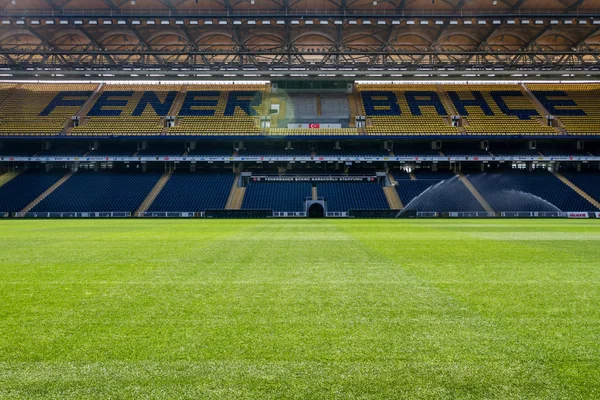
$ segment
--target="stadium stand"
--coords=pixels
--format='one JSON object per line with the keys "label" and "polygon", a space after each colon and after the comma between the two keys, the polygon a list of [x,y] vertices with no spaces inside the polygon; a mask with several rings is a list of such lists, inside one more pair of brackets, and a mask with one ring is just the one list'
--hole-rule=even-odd
{"label": "stadium stand", "polygon": [[367,210],[379,210],[390,209],[381,184],[376,182],[324,182],[317,184],[317,189],[319,196],[324,198],[327,203],[327,212],[345,212],[356,209]]}
{"label": "stadium stand", "polygon": [[13,89],[4,101],[0,114],[0,135],[23,136],[58,136],[67,125],[70,119],[81,107],[93,92],[97,85],[93,84],[22,84]]}
{"label": "stadium stand", "polygon": [[178,116],[174,126],[168,129],[168,135],[206,135],[210,136],[223,134],[244,136],[260,134],[259,120],[260,116],[265,115],[265,107],[263,101],[268,85],[187,85],[183,94],[185,95],[180,107],[176,110]]}
{"label": "stadium stand", "polygon": [[317,95],[313,93],[288,93],[286,101],[285,117],[287,121],[294,122],[307,120],[310,122],[317,122],[319,118],[317,107]]}
{"label": "stadium stand", "polygon": [[12,179],[4,185],[0,187],[0,210],[3,212],[19,212],[40,195],[54,184],[68,172],[64,170],[53,170],[49,172],[45,172],[41,170],[32,169],[24,172]]}
{"label": "stadium stand", "polygon": [[242,209],[252,210],[265,209],[282,212],[300,212],[304,211],[304,200],[311,197],[312,193],[312,186],[310,183],[298,182],[260,182],[250,181],[246,187],[246,191],[242,205]]}
{"label": "stadium stand", "polygon": [[[406,208],[421,211],[450,212],[465,211],[474,211],[481,212],[485,210],[461,180],[453,172],[446,170],[432,171],[425,169],[417,169],[411,174],[403,172],[398,172],[394,173],[394,177],[397,182],[396,189],[401,200]],[[415,198],[423,194],[417,204],[411,203]]]}
{"label": "stadium stand", "polygon": [[443,90],[447,93],[457,114],[463,116],[465,123],[463,127],[467,135],[558,135],[557,131],[552,127],[547,126],[546,122],[536,109],[535,105],[529,96],[520,85],[492,85],[488,84],[474,85],[442,85]]}
{"label": "stadium stand", "polygon": [[143,173],[131,171],[78,171],[59,187],[46,197],[31,210],[33,212],[132,212],[136,210],[159,178],[161,174],[150,172]]}
{"label": "stadium stand", "polygon": [[431,179],[403,180],[399,180],[396,189],[400,198],[406,209],[421,211],[450,212],[469,211],[481,212],[485,211],[481,205],[464,184],[455,175],[451,178],[446,180]]}
{"label": "stadium stand", "polygon": [[[449,84],[355,84],[356,93],[324,92],[298,92],[271,94],[269,84],[196,84],[192,85],[170,84],[17,84],[1,83],[0,88],[0,136],[55,136],[59,135],[100,137],[125,136],[258,136],[355,136],[359,135],[392,136],[524,136],[599,135],[597,121],[600,116],[600,84],[473,84],[469,85]],[[357,114],[367,118],[365,128],[355,128],[352,119]],[[547,126],[546,114],[556,116],[558,127]],[[271,116],[270,126],[260,127],[261,116]],[[452,116],[463,116],[457,127],[452,125]],[[72,126],[71,116],[80,116],[79,126]],[[341,124],[340,129],[324,126],[331,123]],[[173,126],[166,120],[173,116]]]}
{"label": "stadium stand", "polygon": [[350,111],[348,95],[344,93],[322,93],[320,96],[321,112],[321,116],[327,118],[338,119],[344,121],[349,121]]}
{"label": "stadium stand", "polygon": [[384,84],[379,85],[359,84],[356,86],[360,93],[361,103],[359,111],[367,118],[367,133],[371,135],[388,135],[392,136],[417,135],[444,136],[461,134],[459,129],[452,126],[449,118],[451,114],[437,90],[436,85],[406,85]]}
{"label": "stadium stand", "polygon": [[192,172],[182,172],[176,171],[170,178],[147,211],[154,212],[200,212],[209,209],[224,209],[234,181],[235,175],[231,173],[206,171]]}
{"label": "stadium stand", "polygon": [[164,117],[172,114],[171,110],[176,97],[180,90],[182,85],[136,85],[104,84],[96,98],[82,118],[80,125],[70,130],[70,135],[77,136],[153,136],[160,135],[165,128]]}
{"label": "stadium stand", "polygon": [[467,175],[469,180],[495,211],[557,211],[597,211],[595,207],[549,172],[544,170],[528,171],[516,171],[491,172]]}
{"label": "stadium stand", "polygon": [[562,172],[562,175],[586,193],[590,196],[597,201],[600,201],[600,172],[593,172],[589,171],[581,172],[569,171],[567,172]]}
{"label": "stadium stand", "polygon": [[598,122],[600,119],[600,85],[588,84],[528,84],[527,86],[545,108],[549,114],[559,118],[562,125],[569,134],[574,135],[596,135],[600,134],[600,125]]}

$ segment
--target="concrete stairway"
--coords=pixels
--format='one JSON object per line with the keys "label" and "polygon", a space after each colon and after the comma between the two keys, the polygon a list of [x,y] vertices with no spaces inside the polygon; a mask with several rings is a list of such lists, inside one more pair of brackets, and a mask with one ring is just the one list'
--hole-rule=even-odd
{"label": "concrete stairway", "polygon": [[242,204],[246,189],[245,187],[236,187],[230,195],[230,197],[227,202],[226,209],[238,210],[241,209]]}
{"label": "concrete stairway", "polygon": [[[447,124],[451,126],[452,122],[451,115],[459,115],[455,108],[453,103],[446,92],[444,90],[441,84],[436,84],[437,92],[448,114],[446,121]],[[459,132],[462,134],[466,134],[466,130],[462,127],[458,127]]]}
{"label": "concrete stairway", "polygon": [[173,116],[177,115],[180,109],[183,104],[184,100],[187,95],[187,91],[188,85],[183,85],[177,95],[175,99],[169,112],[169,115]]}
{"label": "concrete stairway", "polygon": [[392,186],[394,186],[398,185],[398,183],[395,179],[392,173],[387,173],[388,180]]}
{"label": "concrete stairway", "polygon": [[134,215],[136,218],[148,210],[158,195],[162,190],[172,175],[172,172],[165,172],[157,182],[153,188],[136,211]]}
{"label": "concrete stairway", "polygon": [[49,195],[53,192],[71,177],[75,172],[69,172],[61,178],[49,188],[41,194],[24,208],[21,212],[25,213],[29,212],[38,204]]}
{"label": "concrete stairway", "polygon": [[[546,126],[547,122],[546,120],[546,116],[550,115],[550,114],[539,100],[533,94],[530,90],[525,83],[521,83],[520,85],[524,94],[529,97],[538,112],[543,118],[537,118],[541,126]],[[561,134],[567,134],[562,123],[559,118],[555,118],[556,123],[557,122],[558,126],[553,127],[555,131]]]}
{"label": "concrete stairway", "polygon": [[[104,85],[104,83],[100,83],[95,89],[92,94],[75,114],[77,116],[81,117],[79,121],[80,125],[84,125],[89,121],[89,117],[85,119],[85,116],[96,102]],[[72,132],[73,128],[70,124],[70,118],[65,121],[62,131],[61,129],[61,135],[68,135]]]}
{"label": "concrete stairway", "polygon": [[591,204],[599,210],[600,210],[600,203],[593,198],[576,185],[573,183],[571,181],[561,174],[557,172],[553,172],[554,175],[565,184],[568,186],[582,197]]}
{"label": "concrete stairway", "polygon": [[495,212],[485,199],[472,184],[468,179],[468,178],[461,173],[458,173],[457,176],[480,204],[486,212]]}
{"label": "concrete stairway", "polygon": [[312,200],[318,200],[318,194],[317,187],[315,186],[312,187],[312,193],[311,191],[312,196]]}
{"label": "concrete stairway", "polygon": [[385,186],[387,187],[383,187],[384,192],[389,205],[390,209],[395,210],[399,210],[404,208],[404,207],[394,186]]}
{"label": "concrete stairway", "polygon": [[237,173],[228,198],[225,208],[228,209],[239,209],[241,208],[246,188],[238,186],[240,175],[241,174]]}
{"label": "concrete stairway", "polygon": [[23,171],[18,171],[14,172],[6,172],[2,174],[0,174],[0,187],[7,183],[11,180],[13,179],[21,173]]}
{"label": "concrete stairway", "polygon": [[78,111],[75,115],[78,116],[84,116],[95,102],[100,92],[104,85],[104,83],[100,83],[93,92],[92,94],[86,101]]}

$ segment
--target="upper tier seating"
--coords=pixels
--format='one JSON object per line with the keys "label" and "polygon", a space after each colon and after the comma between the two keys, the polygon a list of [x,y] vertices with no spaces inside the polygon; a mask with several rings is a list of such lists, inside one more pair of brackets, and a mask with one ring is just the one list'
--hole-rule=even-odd
{"label": "upper tier seating", "polygon": [[321,116],[323,117],[341,119],[348,120],[350,115],[350,110],[349,105],[348,98],[347,94],[343,93],[320,93],[321,109]]}
{"label": "upper tier seating", "polygon": [[441,85],[449,97],[457,114],[463,116],[466,121],[464,128],[466,133],[470,135],[555,135],[559,133],[553,128],[547,126],[532,100],[520,85],[498,85],[483,84],[479,85]]}
{"label": "upper tier seating", "polygon": [[317,95],[313,93],[288,93],[288,96],[286,100],[286,112],[285,116],[287,120],[293,121],[306,119],[311,120],[315,123],[318,118],[317,107]]}
{"label": "upper tier seating", "polygon": [[71,116],[75,115],[96,88],[97,84],[23,84],[12,90],[11,94],[5,99],[4,104],[0,112],[0,135],[23,136],[39,136],[58,135],[67,124]]}
{"label": "upper tier seating", "polygon": [[86,171],[78,171],[33,208],[32,212],[133,212],[139,207],[160,177],[160,173],[149,172],[145,173],[129,171],[125,172],[105,171],[96,172]]}
{"label": "upper tier seating", "polygon": [[55,183],[68,172],[64,170],[54,170],[50,172],[46,172],[39,170],[29,170],[22,173],[8,182],[4,185],[0,187],[0,212],[19,212]]}
{"label": "upper tier seating", "polygon": [[561,121],[567,133],[574,135],[600,135],[600,85],[594,84],[528,84],[527,86],[538,99],[546,109],[550,115],[553,115]]}
{"label": "upper tier seating", "polygon": [[327,203],[327,212],[346,212],[350,210],[365,210],[369,209],[380,210],[389,209],[389,205],[381,184],[376,182],[326,182],[317,184],[317,189],[319,197],[323,197]]}
{"label": "upper tier seating", "polygon": [[360,84],[356,85],[361,95],[361,108],[358,112],[371,120],[372,126],[367,122],[367,133],[375,135],[459,135],[459,129],[451,126],[449,116],[453,113],[443,104],[443,100],[438,93],[435,85],[400,85],[388,84],[378,85]]}
{"label": "upper tier seating", "polygon": [[[444,84],[357,84],[355,93],[350,95],[338,92],[299,92],[271,94],[269,84],[165,84],[105,84],[100,87],[95,84],[78,84],[0,83],[0,136],[144,136],[177,135],[188,136],[349,136],[365,135],[380,136],[521,136],[600,135],[600,84],[528,84],[528,90],[518,84]],[[366,127],[355,128],[351,116],[366,115]],[[321,124],[322,130],[303,127],[288,128],[288,124]],[[556,127],[546,126],[545,111],[556,117]],[[460,128],[451,126],[454,115],[462,115]],[[262,116],[271,116],[270,126],[261,127]],[[72,127],[71,116],[80,115],[79,127]],[[167,116],[175,118],[175,126],[167,127]],[[324,128],[325,124],[340,124],[341,128]]]}
{"label": "upper tier seating", "polygon": [[[600,171],[595,172],[589,171],[584,172],[561,172],[566,178],[577,186],[590,196],[596,200],[600,202]],[[579,211],[577,210],[570,210],[573,211]]]}
{"label": "upper tier seating", "polygon": [[235,177],[234,173],[216,172],[174,172],[148,210],[154,212],[200,212],[210,209],[224,209],[226,205]]}
{"label": "upper tier seating", "polygon": [[250,181],[247,186],[242,205],[242,209],[267,210],[282,212],[304,212],[304,200],[311,197],[312,191],[312,187],[311,183],[299,182],[256,182]]}
{"label": "upper tier seating", "polygon": [[468,175],[468,179],[495,211],[557,211],[556,207],[561,211],[598,211],[591,204],[548,171],[539,170],[535,171],[509,171],[472,174]]}
{"label": "upper tier seating", "polygon": [[12,94],[14,90],[19,85],[12,83],[0,83],[0,104],[1,104]]}
{"label": "upper tier seating", "polygon": [[181,93],[184,97],[181,106],[177,111],[178,118],[175,126],[168,129],[168,135],[206,135],[210,136],[219,135],[260,135],[260,116],[267,115],[263,103],[267,86],[262,85],[188,85],[185,93]]}
{"label": "upper tier seating", "polygon": [[143,136],[160,135],[164,127],[164,116],[173,115],[172,110],[177,95],[181,89],[181,85],[137,85],[105,84],[83,115],[80,126],[72,128],[70,134],[74,136]]}

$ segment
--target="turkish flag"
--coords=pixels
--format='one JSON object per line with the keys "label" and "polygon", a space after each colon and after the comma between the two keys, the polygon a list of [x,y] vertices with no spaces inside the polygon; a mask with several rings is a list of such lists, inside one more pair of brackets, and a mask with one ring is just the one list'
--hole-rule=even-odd
{"label": "turkish flag", "polygon": [[313,129],[317,129],[320,128],[320,124],[309,124],[309,128]]}

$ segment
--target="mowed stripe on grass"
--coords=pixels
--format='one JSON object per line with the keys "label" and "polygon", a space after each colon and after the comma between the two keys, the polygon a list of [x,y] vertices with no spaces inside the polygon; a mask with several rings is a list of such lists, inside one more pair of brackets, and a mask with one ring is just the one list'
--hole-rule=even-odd
{"label": "mowed stripe on grass", "polygon": [[0,398],[285,398],[308,399],[351,398],[591,398],[600,396],[600,225],[597,221],[507,220],[464,221],[450,220],[181,220],[10,221],[0,223]]}

